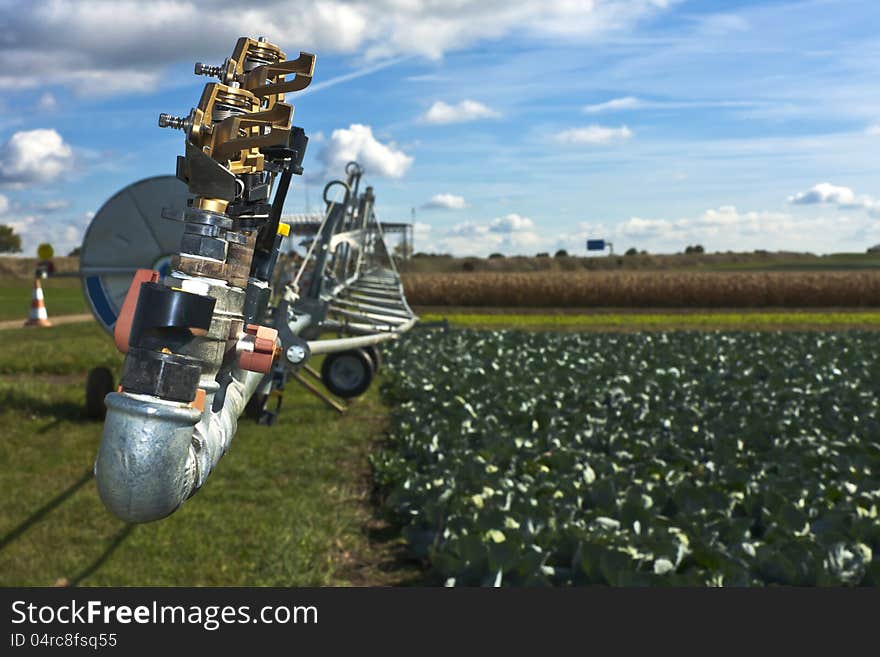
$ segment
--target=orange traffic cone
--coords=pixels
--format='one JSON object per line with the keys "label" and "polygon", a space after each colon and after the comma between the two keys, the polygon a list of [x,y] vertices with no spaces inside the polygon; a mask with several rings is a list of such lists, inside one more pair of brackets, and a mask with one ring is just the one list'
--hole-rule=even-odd
{"label": "orange traffic cone", "polygon": [[48,318],[47,311],[45,306],[43,292],[39,278],[35,278],[30,312],[29,317],[23,326],[30,327],[51,327],[52,325]]}

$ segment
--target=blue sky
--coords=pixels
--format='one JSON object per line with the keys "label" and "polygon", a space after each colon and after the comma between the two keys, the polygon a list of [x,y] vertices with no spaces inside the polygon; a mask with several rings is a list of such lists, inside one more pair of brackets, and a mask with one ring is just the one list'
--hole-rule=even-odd
{"label": "blue sky", "polygon": [[315,1],[250,3],[246,12],[235,2],[96,0],[36,2],[0,0],[4,42],[0,105],[0,223],[11,223],[24,234],[26,253],[47,238],[65,252],[77,244],[92,212],[121,187],[145,176],[171,173],[183,146],[181,133],[155,127],[159,112],[185,115],[207,81],[191,74],[193,61],[220,63],[239,35],[265,35],[293,55],[303,48],[318,54],[313,87],[290,98],[296,107],[295,122],[311,135],[306,180],[298,180],[285,211],[317,210],[323,182],[342,175],[341,163],[354,155],[364,163],[383,220],[407,220],[416,208],[416,250],[484,255],[492,251],[529,254],[562,248],[581,253],[586,237],[607,238],[621,251],[632,246],[652,252],[675,252],[698,242],[710,250],[860,251],[880,241],[880,35],[880,4],[867,0],[805,0],[730,2],[695,0],[546,0],[542,2],[438,0]]}

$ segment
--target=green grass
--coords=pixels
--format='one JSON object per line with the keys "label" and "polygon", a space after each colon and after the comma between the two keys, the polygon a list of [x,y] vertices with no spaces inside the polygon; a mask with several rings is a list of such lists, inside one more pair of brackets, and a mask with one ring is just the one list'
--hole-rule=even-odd
{"label": "green grass", "polygon": [[421,315],[422,320],[428,322],[446,319],[454,326],[471,328],[537,330],[587,331],[594,330],[657,330],[678,329],[711,330],[777,329],[782,328],[801,329],[813,327],[822,329],[859,328],[880,328],[880,312],[741,312],[719,313],[602,313],[588,314],[564,313],[557,314],[455,313],[451,314],[431,313]]}
{"label": "green grass", "polygon": [[[40,282],[43,288],[46,307],[50,318],[54,315],[76,314],[89,312],[86,301],[83,296],[79,278],[50,278]],[[30,307],[33,288],[32,281],[16,279],[0,279],[0,320],[27,319]]]}
{"label": "green grass", "polygon": [[4,347],[0,354],[0,464],[0,495],[4,499],[0,516],[0,585],[52,585],[59,582],[86,585],[260,585],[293,586],[359,583],[394,583],[420,577],[418,569],[396,562],[391,541],[372,541],[368,527],[377,527],[369,497],[368,454],[386,429],[388,410],[379,402],[375,385],[341,417],[292,382],[287,390],[280,422],[267,428],[244,419],[229,451],[202,489],[170,518],[145,525],[126,526],[103,508],[90,473],[103,425],[82,418],[86,369],[99,364],[112,365],[118,373],[119,356],[113,353],[111,340],[94,324],[59,326],[47,331],[4,331]]}
{"label": "green grass", "polygon": [[112,339],[94,322],[84,322],[45,329],[24,328],[4,330],[1,334],[4,346],[0,353],[0,374],[12,375],[33,374],[64,374],[84,373],[93,367],[105,366],[118,371],[122,363],[122,357],[116,349]]}

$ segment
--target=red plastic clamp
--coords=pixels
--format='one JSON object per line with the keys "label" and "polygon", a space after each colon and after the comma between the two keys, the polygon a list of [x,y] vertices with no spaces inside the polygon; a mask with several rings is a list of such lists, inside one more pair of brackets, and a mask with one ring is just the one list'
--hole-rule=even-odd
{"label": "red plastic clamp", "polygon": [[253,337],[253,351],[243,351],[239,358],[239,364],[242,369],[265,374],[271,370],[273,362],[278,331],[273,328],[251,324],[246,327],[245,334]]}

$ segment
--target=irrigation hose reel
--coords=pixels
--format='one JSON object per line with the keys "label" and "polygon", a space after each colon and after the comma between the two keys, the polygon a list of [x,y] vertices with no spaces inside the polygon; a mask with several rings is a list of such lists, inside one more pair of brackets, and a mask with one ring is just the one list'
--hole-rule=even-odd
{"label": "irrigation hose reel", "polygon": [[184,232],[184,223],[162,218],[163,209],[168,208],[183,213],[192,197],[185,184],[174,176],[167,175],[143,179],[125,187],[107,200],[93,218],[85,233],[80,258],[80,271],[83,293],[96,320],[107,333],[112,334],[135,272],[139,269],[157,270],[163,278],[171,273],[171,259],[180,247]]}
{"label": "irrigation hose reel", "polygon": [[[170,208],[183,212],[192,198],[185,184],[173,175],[146,178],[130,184],[109,198],[92,219],[84,235],[80,258],[80,278],[84,297],[99,326],[111,337],[136,270],[142,269],[158,271],[163,279],[171,273],[171,259],[180,246],[184,231],[184,224],[162,218],[163,209]],[[116,389],[115,374],[105,367],[96,367],[89,371],[86,384],[86,416],[92,419],[103,419],[106,411],[104,397]]]}

